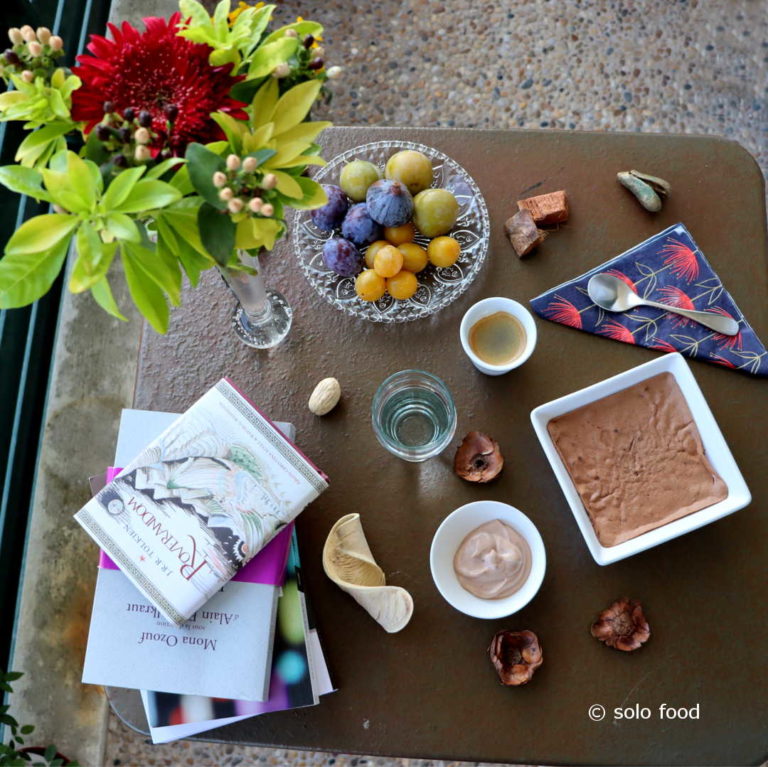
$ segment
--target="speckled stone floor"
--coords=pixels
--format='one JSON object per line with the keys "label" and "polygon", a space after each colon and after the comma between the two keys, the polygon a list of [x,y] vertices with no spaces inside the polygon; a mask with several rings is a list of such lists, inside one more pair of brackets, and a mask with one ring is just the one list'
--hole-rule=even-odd
{"label": "speckled stone floor", "polygon": [[[721,135],[737,140],[754,154],[765,174],[768,170],[768,3],[763,0],[499,0],[469,3],[451,0],[364,0],[354,5],[345,0],[287,0],[280,4],[279,16],[288,19],[300,14],[326,24],[325,45],[329,62],[345,66],[345,77],[334,86],[335,98],[326,115],[336,123],[507,128],[532,128],[695,133]],[[154,747],[113,718],[110,723],[106,766],[173,765],[203,767],[265,764],[298,767],[323,764],[338,767],[447,767],[445,762],[373,758],[184,742]],[[167,0],[168,13],[176,3]]]}

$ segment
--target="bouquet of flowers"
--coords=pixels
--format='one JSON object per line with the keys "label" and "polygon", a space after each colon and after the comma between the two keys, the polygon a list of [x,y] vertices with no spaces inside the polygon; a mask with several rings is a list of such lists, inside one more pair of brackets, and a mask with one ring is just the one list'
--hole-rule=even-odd
{"label": "bouquet of flowers", "polygon": [[203,269],[250,270],[237,253],[255,254],[271,247],[285,234],[285,210],[316,208],[327,202],[323,188],[304,174],[310,165],[323,165],[315,139],[329,123],[307,119],[315,100],[326,97],[325,81],[340,74],[340,67],[325,67],[321,24],[303,19],[270,31],[274,5],[240,3],[233,12],[229,0],[220,0],[212,17],[197,0],[180,0],[179,11],[168,18],[145,18],[143,32],[129,24],[109,25],[110,37],[94,36],[72,70],[60,65],[65,43],[46,28],[9,29],[11,47],[0,56],[0,76],[13,87],[0,96],[0,121],[19,120],[29,132],[16,153],[17,164],[0,167],[0,182],[11,190],[51,205],[51,212],[27,220],[9,239],[0,266],[0,309],[28,305],[48,291],[63,266],[72,243],[76,252],[67,287],[74,293],[88,292],[111,315],[124,319],[108,283],[112,267],[119,257],[133,302],[157,332],[167,331],[170,305],[179,305],[183,272],[195,286]]}

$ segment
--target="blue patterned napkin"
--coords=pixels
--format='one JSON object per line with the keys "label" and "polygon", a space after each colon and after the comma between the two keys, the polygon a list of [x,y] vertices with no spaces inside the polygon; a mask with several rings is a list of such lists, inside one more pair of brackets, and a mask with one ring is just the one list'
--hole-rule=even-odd
{"label": "blue patterned napkin", "polygon": [[[678,351],[688,356],[760,376],[768,376],[768,353],[683,224],[676,224],[584,274],[531,300],[535,312],[543,318],[615,340],[668,352]],[[626,281],[642,297],[683,308],[712,311],[738,320],[741,332],[732,337],[716,333],[680,316],[649,307],[639,307],[626,313],[609,313],[595,306],[588,297],[587,284],[591,276],[602,271]]]}

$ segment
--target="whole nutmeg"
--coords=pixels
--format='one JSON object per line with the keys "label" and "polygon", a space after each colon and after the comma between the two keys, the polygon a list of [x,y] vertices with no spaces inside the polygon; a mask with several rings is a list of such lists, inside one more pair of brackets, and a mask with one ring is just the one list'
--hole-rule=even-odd
{"label": "whole nutmeg", "polygon": [[516,632],[501,630],[494,635],[488,651],[491,660],[503,685],[510,686],[518,686],[526,684],[543,662],[543,653],[537,636],[534,632],[527,630]]}
{"label": "whole nutmeg", "polygon": [[341,393],[340,384],[336,378],[330,377],[322,380],[317,384],[310,397],[308,403],[309,410],[314,414],[318,416],[322,416],[328,413],[336,406],[340,399]]}
{"label": "whole nutmeg", "polygon": [[470,431],[464,438],[458,448],[454,460],[454,472],[461,478],[469,482],[486,483],[494,479],[502,470],[504,462],[498,443],[491,437],[479,431]]}

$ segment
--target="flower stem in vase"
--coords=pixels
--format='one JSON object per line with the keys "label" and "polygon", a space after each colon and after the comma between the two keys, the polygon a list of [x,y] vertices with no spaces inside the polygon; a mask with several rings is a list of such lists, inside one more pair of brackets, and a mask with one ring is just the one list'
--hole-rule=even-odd
{"label": "flower stem in vase", "polygon": [[246,271],[220,267],[223,278],[239,302],[232,315],[232,323],[235,333],[242,342],[253,348],[266,349],[276,346],[286,338],[290,330],[292,322],[292,311],[283,295],[266,287],[258,258],[241,252],[240,261],[255,270],[253,274]]}

